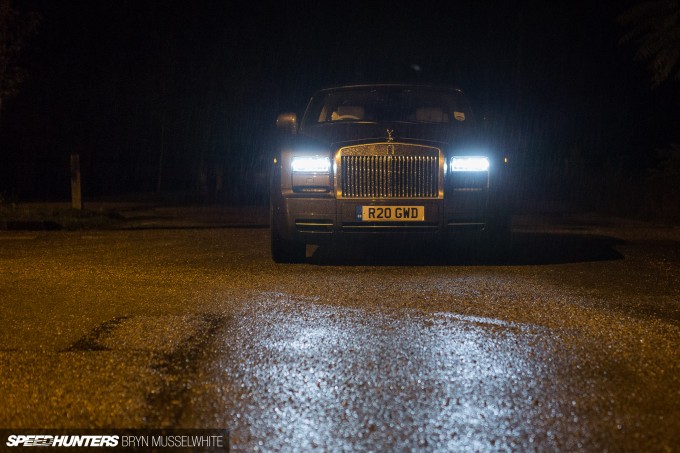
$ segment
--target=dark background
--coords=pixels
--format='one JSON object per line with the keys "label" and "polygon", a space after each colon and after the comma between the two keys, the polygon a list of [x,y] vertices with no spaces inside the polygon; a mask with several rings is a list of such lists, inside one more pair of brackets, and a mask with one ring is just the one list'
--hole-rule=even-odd
{"label": "dark background", "polygon": [[657,150],[679,142],[678,83],[671,80],[652,91],[650,71],[644,63],[633,61],[635,43],[620,44],[624,31],[616,18],[634,2],[535,2],[327,2],[155,1],[27,0],[13,3],[15,9],[38,12],[43,17],[38,32],[29,39],[20,62],[29,74],[18,96],[6,101],[0,114],[0,192],[5,200],[67,200],[70,192],[69,154],[80,153],[85,200],[144,193],[199,194],[201,199],[239,203],[262,202],[266,167],[272,150],[273,125],[277,113],[290,110],[300,114],[313,90],[329,85],[381,81],[414,81],[455,84],[467,92],[477,115],[509,155],[517,177],[518,199],[525,204],[555,203],[569,208],[624,211],[634,204],[639,215],[649,213],[661,161]]}

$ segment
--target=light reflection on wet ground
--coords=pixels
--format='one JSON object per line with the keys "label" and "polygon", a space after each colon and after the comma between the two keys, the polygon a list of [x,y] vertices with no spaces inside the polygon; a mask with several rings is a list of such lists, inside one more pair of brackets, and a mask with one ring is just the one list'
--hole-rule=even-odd
{"label": "light reflection on wet ground", "polygon": [[[559,377],[571,366],[568,362],[555,362],[556,351],[564,348],[559,338],[551,337],[544,327],[444,313],[369,314],[360,309],[321,306],[307,300],[293,300],[282,294],[273,294],[251,310],[259,315],[240,318],[229,330],[223,347],[240,351],[238,356],[226,354],[203,377],[211,389],[201,397],[213,399],[213,406],[222,408],[224,419],[232,431],[234,449],[296,450],[301,449],[398,451],[409,448],[456,451],[520,450],[580,448],[572,440],[588,443],[588,432],[583,423],[565,423],[565,419],[579,420],[579,408],[572,405],[569,393],[581,390],[564,386]],[[239,388],[231,388],[232,383],[241,383]]]}

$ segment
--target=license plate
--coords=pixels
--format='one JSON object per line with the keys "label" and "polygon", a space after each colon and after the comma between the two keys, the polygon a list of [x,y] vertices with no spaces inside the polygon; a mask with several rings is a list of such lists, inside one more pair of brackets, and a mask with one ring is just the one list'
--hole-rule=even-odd
{"label": "license plate", "polygon": [[358,221],[369,222],[373,222],[390,221],[394,222],[415,221],[425,221],[425,210],[424,206],[356,206],[356,217]]}

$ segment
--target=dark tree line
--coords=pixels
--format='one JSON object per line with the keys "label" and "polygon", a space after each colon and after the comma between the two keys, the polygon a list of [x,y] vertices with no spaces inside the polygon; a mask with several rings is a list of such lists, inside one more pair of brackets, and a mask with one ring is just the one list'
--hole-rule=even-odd
{"label": "dark tree line", "polygon": [[666,0],[643,1],[632,7],[619,16],[619,21],[627,30],[621,42],[635,42],[636,48],[635,59],[648,62],[652,73],[652,86],[658,86],[669,78],[680,79],[680,1]]}
{"label": "dark tree line", "polygon": [[25,70],[18,65],[19,57],[28,37],[37,30],[40,19],[39,15],[35,13],[23,13],[13,8],[10,0],[0,0],[0,112],[5,100],[17,94],[19,87],[25,76]]}
{"label": "dark tree line", "polygon": [[[651,72],[652,87],[656,88],[670,80],[680,81],[680,0],[652,0],[636,4],[618,17],[619,23],[627,30],[621,40],[623,44],[631,42],[636,46],[635,60],[647,62]],[[650,212],[663,213],[663,218],[676,220],[680,219],[680,191],[677,182],[680,177],[680,144],[675,143],[657,151],[657,165],[649,170],[646,180],[648,190],[652,195],[647,197],[645,204]]]}

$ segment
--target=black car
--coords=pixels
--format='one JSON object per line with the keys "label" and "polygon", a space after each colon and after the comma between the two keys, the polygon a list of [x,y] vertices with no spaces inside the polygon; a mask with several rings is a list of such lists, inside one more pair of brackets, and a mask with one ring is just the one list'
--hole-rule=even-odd
{"label": "black car", "polygon": [[510,234],[509,210],[505,201],[507,181],[505,168],[507,159],[485,145],[463,92],[452,87],[400,85],[362,85],[324,89],[313,95],[299,125],[296,114],[288,113],[278,115],[277,126],[284,134],[274,160],[271,189],[271,252],[275,262],[297,262],[305,260],[305,244],[321,244],[342,239],[388,237],[397,239],[412,238],[439,238],[447,244],[458,238],[471,238],[461,232],[474,232],[473,246],[479,250],[501,252],[508,249]]}

